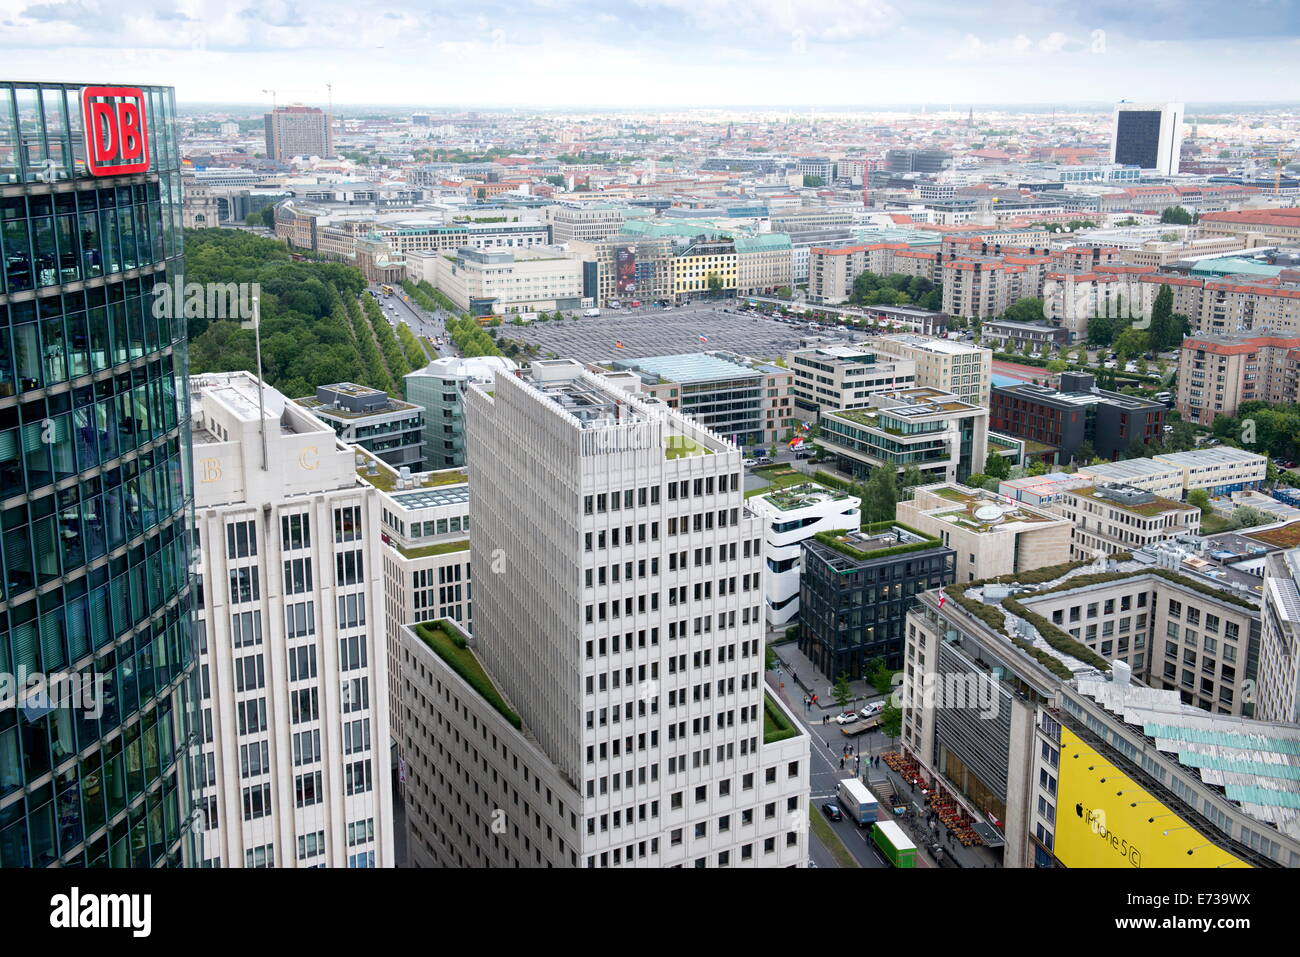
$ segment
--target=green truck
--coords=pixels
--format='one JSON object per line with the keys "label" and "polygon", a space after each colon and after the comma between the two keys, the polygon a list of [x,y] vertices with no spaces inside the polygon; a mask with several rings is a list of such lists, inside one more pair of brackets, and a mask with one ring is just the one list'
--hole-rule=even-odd
{"label": "green truck", "polygon": [[906,835],[898,823],[894,821],[887,820],[874,823],[872,830],[872,840],[891,866],[898,868],[915,868],[916,846]]}

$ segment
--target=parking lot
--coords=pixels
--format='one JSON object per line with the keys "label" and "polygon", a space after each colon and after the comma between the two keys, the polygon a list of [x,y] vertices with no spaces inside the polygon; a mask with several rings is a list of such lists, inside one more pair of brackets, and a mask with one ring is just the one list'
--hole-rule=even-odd
{"label": "parking lot", "polygon": [[562,321],[535,322],[526,326],[505,325],[498,330],[502,337],[536,345],[561,357],[593,362],[619,357],[643,357],[723,350],[768,360],[786,356],[790,351],[813,343],[846,344],[865,337],[833,330],[812,334],[805,323],[787,324],[760,316],[711,308],[694,308],[605,313],[600,317]]}

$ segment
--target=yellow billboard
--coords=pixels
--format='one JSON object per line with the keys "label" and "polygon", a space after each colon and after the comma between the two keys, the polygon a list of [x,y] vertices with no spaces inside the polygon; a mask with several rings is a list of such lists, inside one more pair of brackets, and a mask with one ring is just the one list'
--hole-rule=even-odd
{"label": "yellow billboard", "polygon": [[1205,834],[1192,827],[1069,730],[1062,728],[1055,838],[1055,857],[1069,868],[1207,868],[1252,866],[1216,846]]}

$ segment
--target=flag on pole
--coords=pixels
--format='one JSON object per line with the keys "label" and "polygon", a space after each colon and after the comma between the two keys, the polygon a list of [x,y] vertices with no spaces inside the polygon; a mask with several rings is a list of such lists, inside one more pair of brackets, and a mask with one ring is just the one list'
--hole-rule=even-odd
{"label": "flag on pole", "polygon": [[939,607],[941,610],[946,600],[946,595],[941,590],[939,593]]}
{"label": "flag on pole", "polygon": [[698,336],[699,341],[704,342],[709,342],[708,337],[702,334]]}

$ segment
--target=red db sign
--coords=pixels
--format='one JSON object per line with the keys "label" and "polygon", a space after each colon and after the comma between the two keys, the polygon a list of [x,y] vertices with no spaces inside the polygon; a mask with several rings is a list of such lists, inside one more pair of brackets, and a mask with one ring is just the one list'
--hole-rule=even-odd
{"label": "red db sign", "polygon": [[81,96],[83,120],[85,126],[88,169],[93,176],[109,176],[143,172],[149,167],[148,134],[144,95],[139,88],[105,86],[84,87]]}

